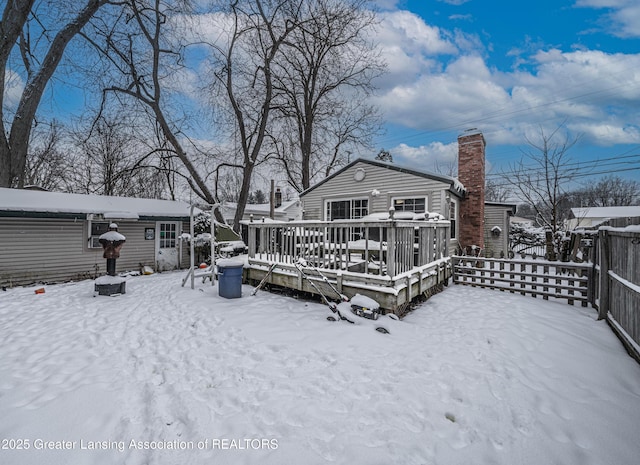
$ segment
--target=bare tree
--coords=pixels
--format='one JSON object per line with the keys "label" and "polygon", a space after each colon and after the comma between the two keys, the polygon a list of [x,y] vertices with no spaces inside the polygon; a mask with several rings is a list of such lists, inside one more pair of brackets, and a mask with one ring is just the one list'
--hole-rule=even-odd
{"label": "bare tree", "polygon": [[84,193],[115,196],[144,197],[158,198],[165,197],[168,189],[168,183],[162,168],[156,162],[159,158],[162,162],[164,156],[156,157],[164,152],[155,148],[149,149],[132,131],[133,124],[126,118],[101,115],[87,127],[81,127],[74,132],[72,139],[76,146],[75,167],[75,191]]}
{"label": "bare tree", "polygon": [[235,166],[242,171],[242,180],[238,196],[233,228],[238,230],[249,196],[253,174],[256,167],[268,159],[269,154],[263,151],[270,121],[271,111],[274,104],[274,63],[283,45],[298,26],[299,11],[305,0],[251,0],[241,1],[235,0],[230,3],[231,29],[227,43],[218,42],[210,44],[215,53],[213,90],[215,95],[224,97],[226,107],[229,111],[238,138],[239,152]]}
{"label": "bare tree", "polygon": [[538,141],[526,139],[530,148],[523,150],[523,155],[517,163],[510,165],[509,172],[502,174],[503,179],[512,186],[515,193],[535,210],[537,221],[550,233],[547,242],[548,251],[555,244],[551,243],[559,237],[558,232],[562,229],[563,223],[568,215],[566,186],[570,184],[579,172],[579,165],[571,164],[568,152],[577,141],[578,137],[571,139],[567,136],[559,133],[563,126],[559,126],[548,135],[540,128]]}
{"label": "bare tree", "polygon": [[501,184],[489,179],[487,179],[485,183],[485,200],[495,202],[506,202],[510,195],[510,190],[506,188],[503,184]]}
{"label": "bare tree", "polygon": [[438,160],[435,161],[434,171],[439,174],[451,177],[457,177],[458,167],[458,160],[457,153],[455,157],[452,161],[441,162]]}
{"label": "bare tree", "polygon": [[626,206],[634,205],[640,197],[640,184],[636,181],[623,179],[619,176],[610,175],[602,178],[594,184],[590,184],[587,188],[573,193],[573,202],[575,206],[588,207]]}
{"label": "bare tree", "polygon": [[[57,27],[38,17],[38,12],[33,11],[34,0],[7,1],[4,7],[0,29],[0,116],[3,126],[0,136],[0,187],[23,187],[25,180],[25,170],[27,161],[28,145],[37,110],[46,87],[57,68],[70,41],[81,31],[100,8],[108,2],[107,0],[87,0],[78,13],[65,20],[50,40],[52,34],[48,27]],[[5,95],[6,77],[10,71],[11,56],[16,49],[21,59],[24,81],[24,85],[12,118],[5,110]],[[43,14],[54,8],[53,2],[43,2]]]}
{"label": "bare tree", "polygon": [[366,35],[375,23],[375,14],[366,8],[368,0],[308,0],[301,5],[299,26],[291,32],[274,64],[273,73],[275,95],[274,100],[279,122],[274,133],[278,158],[291,186],[300,191],[309,188],[314,178],[327,176],[338,166],[345,163],[343,152],[348,149],[352,152],[358,147],[369,147],[371,138],[380,128],[379,116],[375,108],[367,103],[367,98],[373,91],[372,80],[384,71],[384,66]]}
{"label": "bare tree", "polygon": [[382,148],[378,154],[376,155],[375,160],[392,163],[393,161],[393,157],[390,152]]}
{"label": "bare tree", "polygon": [[[182,14],[188,11],[187,2],[166,0],[123,0],[123,8],[120,16],[108,23],[96,25],[92,35],[84,35],[85,39],[94,46],[111,66],[106,73],[110,83],[104,86],[103,97],[103,108],[111,94],[122,97],[128,97],[139,104],[151,118],[155,127],[167,145],[162,150],[166,153],[173,153],[187,173],[176,170],[171,174],[181,174],[198,197],[211,204],[218,204],[217,198],[207,184],[206,175],[201,174],[196,158],[192,154],[198,150],[168,115],[174,116],[176,112],[170,107],[166,85],[167,76],[178,73],[184,68],[180,47],[168,22],[169,17]],[[225,221],[217,207],[214,211],[217,221]]]}
{"label": "bare tree", "polygon": [[50,124],[41,123],[32,131],[25,165],[24,186],[30,185],[53,191],[58,190],[66,191],[70,189],[69,180],[71,171],[74,167],[73,161],[61,147],[62,131],[60,123],[55,121]]}

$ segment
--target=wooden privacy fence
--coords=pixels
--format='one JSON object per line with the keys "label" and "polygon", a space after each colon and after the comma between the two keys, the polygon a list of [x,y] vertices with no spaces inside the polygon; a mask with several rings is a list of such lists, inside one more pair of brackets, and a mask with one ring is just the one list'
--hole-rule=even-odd
{"label": "wooden privacy fence", "polygon": [[585,263],[506,259],[494,259],[463,256],[452,257],[454,283],[489,288],[547,299],[551,297],[565,300],[572,305],[578,302],[583,306],[590,304],[598,310],[599,319],[606,319],[632,356],[640,362],[640,218],[619,218],[610,220],[596,228],[573,232],[573,242],[576,248],[570,256],[578,257],[577,250],[581,250],[580,256],[587,259]]}
{"label": "wooden privacy fence", "polygon": [[592,265],[571,263],[510,259],[495,259],[465,256],[452,256],[454,283],[493,289],[537,297],[541,297],[546,300],[553,298],[565,300],[572,305],[577,302],[586,307],[591,300],[591,290],[589,276]]}
{"label": "wooden privacy fence", "polygon": [[599,318],[607,320],[633,356],[640,362],[640,228],[637,219],[621,219],[614,221],[610,221],[609,225],[599,228],[591,256],[594,265],[594,306],[598,307]]}

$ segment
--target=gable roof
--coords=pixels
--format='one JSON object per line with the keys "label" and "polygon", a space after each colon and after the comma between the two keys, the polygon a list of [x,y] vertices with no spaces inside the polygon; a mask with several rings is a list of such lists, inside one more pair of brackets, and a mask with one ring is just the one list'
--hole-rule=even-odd
{"label": "gable roof", "polygon": [[303,196],[359,163],[363,163],[387,169],[445,183],[450,185],[450,190],[458,195],[462,195],[465,191],[464,186],[455,178],[448,176],[418,170],[397,165],[397,164],[383,162],[375,160],[371,160],[362,158],[358,158],[321,181],[302,192],[298,195]]}
{"label": "gable roof", "polygon": [[178,201],[124,197],[77,194],[20,189],[0,188],[0,216],[47,217],[80,217],[92,214],[102,215],[106,219],[137,219],[141,218],[150,219],[158,218],[165,219],[182,219],[190,217],[190,206],[186,203]]}
{"label": "gable roof", "polygon": [[509,211],[512,216],[516,213],[517,209],[517,205],[515,204],[500,202],[489,201],[485,201],[485,206],[493,206],[501,208],[503,208]]}

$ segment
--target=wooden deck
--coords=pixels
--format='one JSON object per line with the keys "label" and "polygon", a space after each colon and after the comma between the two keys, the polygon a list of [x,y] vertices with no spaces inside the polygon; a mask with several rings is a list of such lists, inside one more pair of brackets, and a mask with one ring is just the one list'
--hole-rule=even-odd
{"label": "wooden deck", "polygon": [[303,271],[329,299],[340,297],[325,280],[329,281],[339,292],[350,298],[358,293],[375,299],[385,311],[401,314],[411,301],[417,297],[427,295],[447,282],[453,273],[448,251],[450,225],[448,221],[407,221],[385,220],[380,221],[339,221],[327,222],[249,223],[249,265],[245,271],[245,279],[254,286],[264,278],[273,263],[277,265],[266,283],[317,295],[316,289],[302,275],[296,266],[300,259],[304,259]]}

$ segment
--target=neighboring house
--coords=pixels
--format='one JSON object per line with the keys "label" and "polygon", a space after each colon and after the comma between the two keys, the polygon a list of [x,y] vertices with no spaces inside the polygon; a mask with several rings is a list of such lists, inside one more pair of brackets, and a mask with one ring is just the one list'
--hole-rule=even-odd
{"label": "neighboring house", "polygon": [[318,220],[357,219],[376,213],[388,212],[391,207],[397,212],[401,211],[438,213],[451,222],[451,234],[450,251],[454,252],[460,248],[469,253],[489,246],[495,257],[508,250],[509,217],[515,213],[515,205],[484,202],[485,176],[485,143],[483,135],[479,131],[471,130],[458,137],[459,153],[459,178],[455,178],[431,173],[390,163],[364,159],[358,159],[300,194],[304,220]]}
{"label": "neighboring house", "polygon": [[500,257],[501,253],[504,252],[504,257],[508,256],[507,252],[509,249],[509,238],[510,224],[516,211],[516,205],[493,202],[485,202],[485,224],[484,228],[485,236],[485,248],[484,255],[488,257]]}
{"label": "neighboring house", "polygon": [[53,282],[88,278],[103,275],[107,265],[97,238],[107,230],[110,223],[115,222],[126,241],[117,260],[117,272],[139,270],[141,266],[149,266],[159,271],[188,266],[188,246],[180,241],[181,232],[189,230],[190,208],[186,203],[174,201],[62,193],[31,190],[0,188],[0,282],[2,286],[40,282]]}
{"label": "neighboring house", "polygon": [[[271,219],[271,203],[259,204],[247,204],[245,208],[241,222],[241,237],[246,241],[248,237],[248,229],[247,224],[251,221],[257,222],[274,221],[283,221],[285,222],[302,220],[302,212],[301,201],[298,199],[286,201],[281,201],[281,196],[278,190],[275,195],[274,212],[274,218]],[[232,225],[234,220],[237,204],[227,202],[222,205],[222,213],[227,223]]]}
{"label": "neighboring house", "polygon": [[598,207],[572,208],[567,225],[567,230],[573,230],[579,228],[588,228],[597,226],[608,219],[617,218],[640,217],[640,206],[613,206],[611,207]]}
{"label": "neighboring house", "polygon": [[[281,221],[293,221],[302,219],[302,210],[300,200],[296,199],[294,200],[276,202],[274,206],[274,220]],[[247,204],[245,208],[242,221],[249,221],[253,215],[253,221],[260,221],[264,218],[270,218],[270,202],[263,204]],[[222,207],[222,214],[228,224],[233,224],[233,222],[237,206],[236,203],[225,202]]]}
{"label": "neighboring house", "polygon": [[534,220],[529,218],[525,218],[520,216],[512,216],[511,219],[511,224],[519,224],[525,227],[533,227],[534,225]]}

